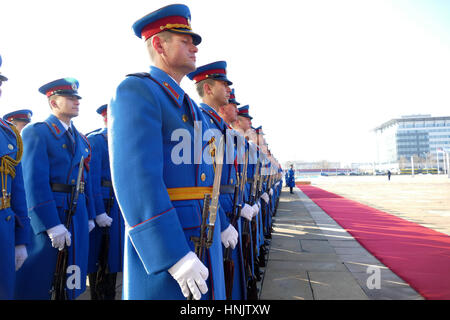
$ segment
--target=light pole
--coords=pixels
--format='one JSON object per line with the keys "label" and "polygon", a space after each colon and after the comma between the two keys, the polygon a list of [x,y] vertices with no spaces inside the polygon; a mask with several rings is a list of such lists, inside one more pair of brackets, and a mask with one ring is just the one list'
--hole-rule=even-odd
{"label": "light pole", "polygon": [[423,152],[422,152],[423,155],[425,155],[426,169],[427,175],[429,172],[428,168],[428,164],[427,153]]}
{"label": "light pole", "polygon": [[440,171],[439,160],[439,153],[438,148],[436,148],[436,152],[437,166],[437,173],[439,176]]}

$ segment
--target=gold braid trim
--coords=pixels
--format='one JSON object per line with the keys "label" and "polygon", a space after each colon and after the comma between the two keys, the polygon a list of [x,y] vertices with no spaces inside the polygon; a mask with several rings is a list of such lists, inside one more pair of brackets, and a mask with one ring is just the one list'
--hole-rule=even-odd
{"label": "gold braid trim", "polygon": [[9,207],[10,194],[7,194],[7,179],[8,173],[14,179],[16,174],[15,168],[20,162],[23,152],[23,143],[20,134],[17,130],[14,125],[10,125],[10,127],[14,132],[16,137],[17,149],[16,160],[9,156],[5,156],[1,157],[0,165],[0,169],[2,186],[2,190],[1,207],[4,208]]}
{"label": "gold braid trim", "polygon": [[176,29],[180,28],[192,30],[190,26],[189,25],[181,24],[166,24],[165,26],[161,26],[160,28],[161,30],[168,29]]}

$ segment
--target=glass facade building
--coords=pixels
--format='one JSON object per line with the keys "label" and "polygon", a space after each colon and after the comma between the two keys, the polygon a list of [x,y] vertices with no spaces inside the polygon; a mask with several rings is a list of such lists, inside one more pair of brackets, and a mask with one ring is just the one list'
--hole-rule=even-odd
{"label": "glass facade building", "polygon": [[[403,160],[410,161],[411,157],[418,157],[432,161],[436,164],[436,160],[438,156],[438,150],[441,148],[450,148],[450,116],[433,117],[430,115],[411,115],[391,120],[374,129],[376,137],[377,149],[377,158],[378,164],[398,163]],[[442,163],[441,157],[439,162]]]}

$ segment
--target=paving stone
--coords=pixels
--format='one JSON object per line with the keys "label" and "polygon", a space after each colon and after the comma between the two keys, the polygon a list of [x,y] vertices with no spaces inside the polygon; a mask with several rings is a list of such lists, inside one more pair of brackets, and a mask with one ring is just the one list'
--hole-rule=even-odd
{"label": "paving stone", "polygon": [[260,300],[268,300],[272,299],[277,300],[313,300],[312,291],[306,271],[300,270],[284,270],[268,266],[264,279],[262,292],[260,296]]}
{"label": "paving stone", "polygon": [[336,253],[336,252],[333,247],[331,247],[327,240],[323,239],[319,239],[321,240],[300,240],[300,244],[302,249],[302,251],[312,253],[332,253],[332,254]]}
{"label": "paving stone", "polygon": [[320,271],[308,271],[309,278],[311,283],[313,294],[315,300],[368,300],[367,296],[353,276],[347,272],[334,272],[328,271],[324,272]]}

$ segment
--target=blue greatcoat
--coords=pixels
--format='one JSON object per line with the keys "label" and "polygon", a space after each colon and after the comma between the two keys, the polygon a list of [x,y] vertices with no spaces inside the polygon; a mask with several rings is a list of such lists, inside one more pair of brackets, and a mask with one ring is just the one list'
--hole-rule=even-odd
{"label": "blue greatcoat", "polygon": [[[92,189],[95,205],[97,215],[107,212],[113,220],[111,225],[108,229],[109,236],[108,269],[110,273],[122,272],[123,268],[124,226],[124,222],[117,202],[112,187],[104,186],[111,182],[111,176],[109,160],[107,136],[107,128],[102,128],[87,135],[92,151],[92,155],[90,163],[90,168]],[[97,226],[90,232],[89,260],[88,273],[96,272],[98,268],[97,262],[99,257],[102,238],[102,228]]]}
{"label": "blue greatcoat", "polygon": [[[11,207],[0,209],[0,300],[12,299],[14,295],[14,291],[16,275],[15,268],[15,246],[20,245],[28,245],[30,238],[29,234],[30,228],[26,202],[21,162],[15,167],[15,176],[13,179],[11,174],[5,175],[6,179],[5,186],[7,191],[6,193],[11,195]],[[18,148],[17,137],[15,133],[4,120],[0,120],[0,157],[10,157],[15,160],[17,159]],[[2,192],[1,197],[6,196]],[[3,177],[5,173],[0,173]]]}
{"label": "blue greatcoat", "polygon": [[295,187],[295,173],[293,169],[291,167],[288,172],[287,181],[287,186],[290,187]]}
{"label": "blue greatcoat", "polygon": [[[136,74],[128,77],[120,83],[108,109],[109,144],[112,179],[118,202],[124,217],[126,227],[125,234],[123,299],[185,299],[178,284],[167,270],[190,251],[195,251],[190,236],[199,236],[203,200],[185,200],[171,201],[167,188],[196,187],[211,187],[214,179],[214,169],[210,161],[194,161],[194,156],[198,156],[204,150],[208,156],[208,140],[203,141],[200,131],[204,132],[206,123],[198,107],[179,86],[176,82],[163,71],[152,66],[149,74]],[[225,299],[223,267],[223,256],[220,237],[220,219],[217,218],[212,247],[203,256],[203,262],[209,270],[208,291],[201,299]]]}
{"label": "blue greatcoat", "polygon": [[69,246],[69,255],[68,266],[72,267],[67,274],[70,286],[66,290],[69,299],[74,299],[85,290],[88,258],[89,240],[88,219],[95,219],[94,201],[87,201],[93,199],[89,180],[88,161],[91,154],[89,144],[86,138],[73,127],[75,142],[74,146],[61,123],[56,116],[52,115],[43,122],[39,122],[26,126],[22,132],[24,146],[23,161],[25,188],[29,214],[33,233],[28,253],[28,258],[17,274],[16,299],[49,299],[56,262],[58,249],[52,247],[51,242],[46,232],[50,228],[66,222],[66,211],[69,207],[71,195],[67,193],[52,191],[51,183],[75,185],[80,161],[82,156],[86,159],[83,171],[83,180],[86,182],[84,192],[79,195],[77,206],[69,231],[71,235],[71,246]]}
{"label": "blue greatcoat", "polygon": [[[233,135],[231,133],[231,128],[217,113],[214,109],[205,103],[201,103],[200,108],[205,116],[208,120],[208,124],[211,129],[219,130],[221,134],[224,134],[226,146],[224,158],[224,162],[222,174],[221,185],[232,185],[236,183],[236,176],[237,162],[235,162],[235,157],[236,153]],[[246,290],[243,257],[241,243],[242,245],[242,239],[241,220],[239,217],[236,222],[235,228],[239,234],[238,243],[231,254],[234,262],[234,272],[232,296],[232,300],[245,300],[246,294]],[[223,211],[222,212],[223,224],[229,225],[235,213],[232,213],[233,209],[233,194],[220,194],[220,204]],[[223,246],[224,254],[226,249]]]}

